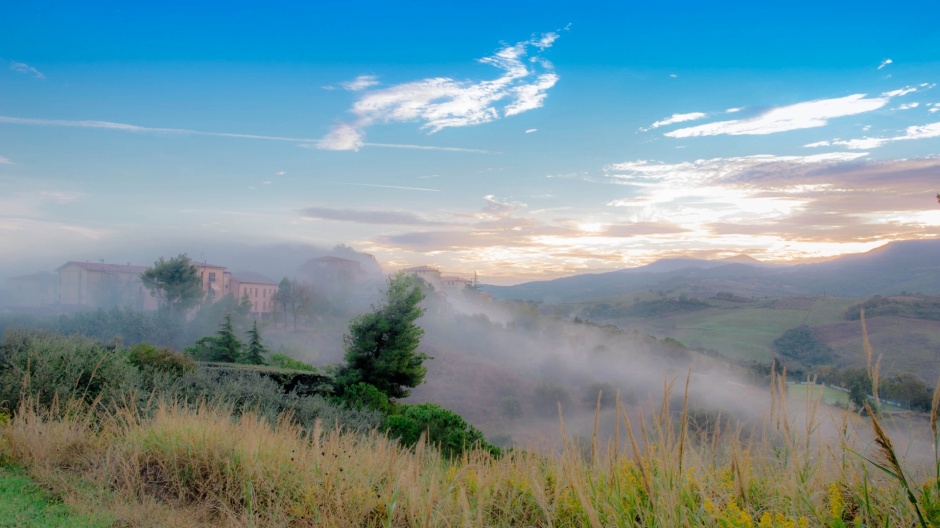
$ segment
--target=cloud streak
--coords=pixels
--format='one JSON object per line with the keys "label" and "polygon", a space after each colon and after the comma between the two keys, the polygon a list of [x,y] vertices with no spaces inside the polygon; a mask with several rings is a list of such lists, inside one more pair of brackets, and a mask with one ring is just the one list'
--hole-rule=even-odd
{"label": "cloud streak", "polygon": [[700,112],[691,112],[693,113],[679,114],[674,114],[671,116],[662,120],[654,122],[648,127],[639,129],[642,131],[646,131],[673,124],[701,119],[707,117],[707,114]]}
{"label": "cloud streak", "polygon": [[751,118],[721,121],[680,129],[665,133],[666,137],[679,138],[724,135],[762,135],[809,128],[826,126],[830,119],[870,112],[884,107],[890,99],[889,97],[868,97],[864,94],[854,94],[844,97],[803,102],[775,108]]}
{"label": "cloud streak", "polygon": [[16,72],[25,74],[30,75],[38,79],[46,79],[45,75],[37,69],[25,63],[13,61],[11,61],[10,65],[10,69]]}
{"label": "cloud streak", "polygon": [[380,210],[344,209],[321,207],[310,207],[300,211],[300,215],[304,218],[358,223],[365,224],[421,226],[432,226],[443,225],[445,223],[428,220],[413,213],[396,211]]}
{"label": "cloud streak", "polygon": [[476,125],[515,115],[541,107],[544,103],[549,89],[560,80],[551,63],[541,57],[541,53],[551,47],[558,37],[558,33],[548,33],[539,37],[504,47],[492,55],[477,61],[502,71],[501,75],[495,79],[478,81],[461,81],[446,77],[429,78],[365,92],[352,106],[351,113],[356,117],[352,122],[338,124],[316,145],[323,150],[357,150],[366,144],[363,139],[367,128],[377,124],[417,122],[422,130],[434,133],[446,128]]}
{"label": "cloud streak", "polygon": [[378,85],[379,83],[376,76],[372,75],[360,75],[356,79],[340,84],[345,89],[351,91],[359,91]]}
{"label": "cloud streak", "polygon": [[935,138],[940,137],[940,122],[917,126],[911,126],[906,128],[904,134],[892,137],[874,138],[866,137],[857,139],[843,140],[822,141],[808,144],[803,146],[812,148],[815,147],[842,146],[852,150],[867,150],[881,147],[887,144],[896,142]]}
{"label": "cloud streak", "polygon": [[[25,118],[9,116],[0,116],[0,123],[19,125],[108,130],[133,133],[145,133],[163,135],[198,136],[290,142],[295,143],[303,147],[316,146],[322,139],[234,133],[198,131],[189,129],[173,128],[149,127],[117,122],[90,120],[68,120]],[[349,149],[354,150],[364,146],[383,148],[388,148],[475,153],[491,153],[485,150],[453,147],[428,146],[404,144],[370,143],[363,143],[357,139],[357,134],[343,136],[343,129],[334,129],[341,137],[335,138],[338,142],[349,141]]]}

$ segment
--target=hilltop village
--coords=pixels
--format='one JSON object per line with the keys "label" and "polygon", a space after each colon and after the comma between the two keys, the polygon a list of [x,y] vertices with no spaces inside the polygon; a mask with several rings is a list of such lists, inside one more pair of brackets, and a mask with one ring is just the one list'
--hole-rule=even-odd
{"label": "hilltop village", "polygon": [[[153,311],[159,308],[159,298],[144,285],[140,275],[149,268],[143,265],[107,263],[102,260],[98,262],[68,261],[53,272],[42,271],[7,279],[6,298],[0,305],[3,311],[41,315],[63,314],[97,309],[126,308],[141,311]],[[198,271],[203,292],[203,303],[211,303],[229,295],[246,305],[250,316],[255,319],[263,320],[272,318],[278,309],[277,303],[273,300],[279,288],[279,282],[261,274],[252,272],[233,272],[230,267],[206,262],[191,261]],[[309,259],[297,268],[295,281],[331,290],[342,284],[352,285],[374,282],[383,278],[375,271],[378,267],[371,255],[361,254],[373,264],[368,269],[358,260],[329,255]],[[434,266],[423,265],[400,270],[423,280],[443,296],[477,284],[477,279],[445,274]]]}

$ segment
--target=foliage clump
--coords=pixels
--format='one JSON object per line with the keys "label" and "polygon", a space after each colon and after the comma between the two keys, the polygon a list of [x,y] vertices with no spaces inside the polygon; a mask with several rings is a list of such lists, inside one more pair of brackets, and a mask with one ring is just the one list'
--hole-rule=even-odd
{"label": "foliage clump", "polygon": [[176,257],[168,259],[162,257],[140,275],[143,285],[161,300],[163,306],[174,312],[179,313],[197,305],[203,299],[202,281],[197,268],[186,254],[181,254]]}
{"label": "foliage clump", "polygon": [[0,402],[4,402],[10,410],[16,410],[23,399],[28,398],[40,406],[49,406],[56,402],[64,402],[72,400],[108,405],[120,399],[136,381],[136,371],[114,345],[107,346],[90,339],[72,336],[68,337],[44,331],[32,330],[7,330],[0,345]]}
{"label": "foliage clump", "polygon": [[465,421],[459,414],[431,403],[404,406],[400,413],[388,416],[383,423],[390,437],[398,439],[404,446],[414,446],[424,434],[429,443],[436,446],[445,457],[452,458],[469,450],[482,448],[498,454],[498,448],[489,445],[480,431]]}
{"label": "foliage clump", "polygon": [[191,357],[178,353],[171,349],[163,347],[158,347],[145,343],[140,343],[130,348],[127,355],[129,363],[141,371],[151,370],[157,372],[174,375],[178,377],[195,370],[196,364]]}
{"label": "foliage clump", "polygon": [[773,349],[779,354],[805,365],[817,365],[831,363],[835,357],[835,351],[817,336],[815,331],[807,325],[803,325],[788,330],[772,342]]}

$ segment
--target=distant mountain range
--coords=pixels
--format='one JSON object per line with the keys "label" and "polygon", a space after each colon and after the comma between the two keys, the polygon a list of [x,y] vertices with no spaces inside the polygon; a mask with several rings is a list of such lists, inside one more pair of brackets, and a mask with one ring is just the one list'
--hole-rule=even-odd
{"label": "distant mountain range", "polygon": [[646,291],[686,294],[690,296],[709,296],[719,292],[727,292],[749,297],[780,297],[806,295],[826,295],[850,298],[895,294],[905,291],[915,293],[940,294],[940,240],[895,241],[865,253],[848,255],[820,263],[783,266],[764,263],[743,254],[723,260],[665,259],[644,266],[604,273],[579,275],[547,281],[538,281],[503,287],[485,285],[483,289],[499,299],[515,299],[553,303],[574,302],[592,299],[616,297]]}

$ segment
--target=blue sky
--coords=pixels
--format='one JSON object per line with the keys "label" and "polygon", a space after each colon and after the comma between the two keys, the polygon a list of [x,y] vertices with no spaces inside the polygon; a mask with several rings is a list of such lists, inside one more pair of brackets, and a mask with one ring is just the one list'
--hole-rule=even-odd
{"label": "blue sky", "polygon": [[54,267],[71,258],[147,262],[182,251],[215,261],[227,248],[276,244],[349,245],[375,255],[387,270],[426,263],[502,283],[632,266],[679,254],[713,259],[743,253],[768,261],[798,261],[866,250],[890,241],[940,235],[940,209],[933,198],[940,188],[940,4],[924,1],[877,7],[855,2],[689,2],[560,4],[519,2],[427,3],[318,2],[314,5],[231,2],[192,7],[182,3],[55,3],[38,1],[0,7],[0,276]]}

